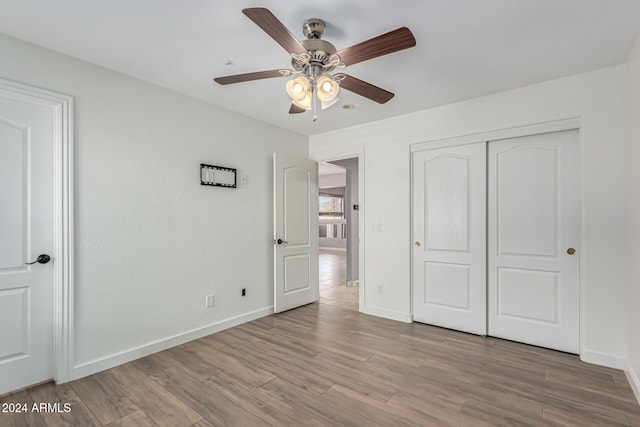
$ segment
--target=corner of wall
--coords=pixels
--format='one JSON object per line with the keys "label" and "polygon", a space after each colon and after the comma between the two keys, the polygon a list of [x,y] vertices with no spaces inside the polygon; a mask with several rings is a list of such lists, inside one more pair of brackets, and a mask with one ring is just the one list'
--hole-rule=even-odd
{"label": "corner of wall", "polygon": [[629,382],[633,392],[639,404],[640,404],[640,374],[634,370],[633,366],[627,361],[626,369],[625,370],[625,374]]}
{"label": "corner of wall", "polygon": [[637,170],[637,166],[640,159],[640,127],[636,119],[640,111],[640,39],[640,33],[628,55],[626,66],[627,70],[628,121],[627,172],[627,233],[628,239],[627,246],[628,317],[627,359],[625,369],[625,373],[638,402],[640,403],[640,313],[636,310],[640,300],[640,269],[636,262],[640,253],[640,221],[638,217],[640,210],[640,204],[637,199],[640,194],[640,185],[638,185],[640,174]]}
{"label": "corner of wall", "polygon": [[621,370],[625,369],[627,363],[626,358],[614,355],[593,351],[582,349],[580,355],[580,359],[584,362],[597,365]]}

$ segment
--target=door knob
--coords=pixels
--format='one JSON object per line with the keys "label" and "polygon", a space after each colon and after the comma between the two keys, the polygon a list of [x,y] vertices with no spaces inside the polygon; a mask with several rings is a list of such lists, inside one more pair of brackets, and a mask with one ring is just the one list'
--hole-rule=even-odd
{"label": "door knob", "polygon": [[286,241],[280,238],[279,237],[276,241],[274,238],[274,244],[283,245],[285,245],[285,247],[288,243],[288,241]]}
{"label": "door knob", "polygon": [[418,241],[416,241],[415,244],[416,247],[420,247],[421,245],[422,244]]}
{"label": "door knob", "polygon": [[568,248],[567,250],[567,254],[572,255],[574,255],[576,253],[576,249],[572,248]]}
{"label": "door knob", "polygon": [[26,265],[32,265],[36,263],[43,264],[44,264],[48,263],[51,259],[52,258],[48,255],[46,254],[42,254],[38,256],[36,260],[32,262],[26,263]]}

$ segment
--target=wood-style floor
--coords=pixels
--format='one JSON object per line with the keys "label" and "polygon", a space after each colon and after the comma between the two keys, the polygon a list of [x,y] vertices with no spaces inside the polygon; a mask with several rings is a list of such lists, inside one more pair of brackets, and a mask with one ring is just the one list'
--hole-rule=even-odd
{"label": "wood-style floor", "polygon": [[0,425],[7,426],[241,426],[576,426],[640,426],[640,410],[623,372],[580,362],[576,356],[501,340],[470,335],[421,324],[407,324],[364,315],[354,311],[326,304],[313,304],[298,309],[260,319],[74,382],[57,386],[47,384],[1,398],[2,403],[71,403],[71,413],[0,413]]}
{"label": "wood-style floor", "polygon": [[358,286],[346,285],[346,252],[319,249],[319,274],[320,302],[326,304],[332,305],[353,310],[358,310],[359,306],[359,295]]}

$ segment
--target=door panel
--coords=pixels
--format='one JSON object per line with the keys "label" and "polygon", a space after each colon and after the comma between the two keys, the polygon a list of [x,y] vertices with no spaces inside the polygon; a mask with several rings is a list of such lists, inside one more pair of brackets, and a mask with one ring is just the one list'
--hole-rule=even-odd
{"label": "door panel", "polygon": [[274,153],[274,312],[280,312],[319,300],[318,215],[318,195],[317,162]]}
{"label": "door panel", "polygon": [[25,253],[27,246],[24,220],[27,203],[26,185],[28,180],[26,164],[27,157],[28,128],[14,124],[0,118],[0,174],[2,205],[2,221],[0,225],[0,232],[2,243],[0,247],[0,269],[25,269]]}
{"label": "door panel", "polygon": [[312,174],[305,168],[297,166],[289,166],[282,171],[284,172],[282,194],[284,206],[284,240],[294,242],[298,245],[310,245],[310,211],[309,201],[312,197]]}
{"label": "door panel", "polygon": [[429,150],[413,153],[413,159],[414,259],[413,290],[414,320],[421,322],[481,334],[486,334],[486,310],[485,203],[486,143],[479,143],[455,147]]}
{"label": "door panel", "polygon": [[578,131],[564,131],[489,142],[488,191],[489,196],[488,219],[489,309],[488,318],[490,335],[574,353],[579,353],[579,254],[570,255],[566,252],[569,247],[578,248],[580,224],[578,192]]}
{"label": "door panel", "polygon": [[490,187],[497,191],[498,239],[498,252],[502,255],[522,255],[542,257],[555,257],[557,246],[557,223],[559,216],[556,189],[559,170],[559,146],[533,146],[519,144],[509,148],[513,141],[504,142],[507,151],[496,153],[494,162],[497,169],[496,186]]}
{"label": "door panel", "polygon": [[504,268],[499,268],[497,274],[497,309],[499,317],[521,319],[528,321],[544,322],[556,325],[558,324],[558,305],[559,301],[558,288],[558,273],[554,272],[523,270]]}
{"label": "door panel", "polygon": [[428,196],[425,200],[425,233],[423,240],[429,250],[442,250],[467,251],[469,246],[468,219],[469,175],[470,159],[466,157],[441,156],[425,162],[425,189]]}
{"label": "door panel", "polygon": [[462,309],[470,311],[470,265],[462,265],[425,262],[425,286],[424,299],[423,303],[428,305]]}
{"label": "door panel", "polygon": [[29,332],[28,328],[29,322],[29,287],[18,287],[13,289],[6,289],[0,290],[0,312],[3,319],[7,318],[12,320],[11,327],[4,333],[0,342],[0,361],[8,361],[15,358],[28,356],[29,336]]}
{"label": "door panel", "polygon": [[47,264],[24,265],[42,253],[53,254],[53,145],[54,114],[51,108],[24,101],[16,95],[0,90],[0,326],[0,394],[53,378],[53,348],[52,339],[53,307],[53,278],[52,261]]}
{"label": "door panel", "polygon": [[310,258],[308,253],[304,253],[299,255],[289,255],[284,258],[285,265],[284,266],[285,276],[284,291],[284,295],[301,290],[307,289],[311,289],[311,271]]}

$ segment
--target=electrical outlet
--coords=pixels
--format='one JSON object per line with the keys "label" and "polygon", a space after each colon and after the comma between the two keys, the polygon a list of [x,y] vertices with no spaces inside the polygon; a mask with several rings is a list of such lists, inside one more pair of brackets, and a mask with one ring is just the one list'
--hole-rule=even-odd
{"label": "electrical outlet", "polygon": [[205,308],[210,308],[214,306],[214,295],[207,295],[206,298],[205,304]]}
{"label": "electrical outlet", "polygon": [[242,288],[241,294],[243,297],[246,296],[246,288]]}

